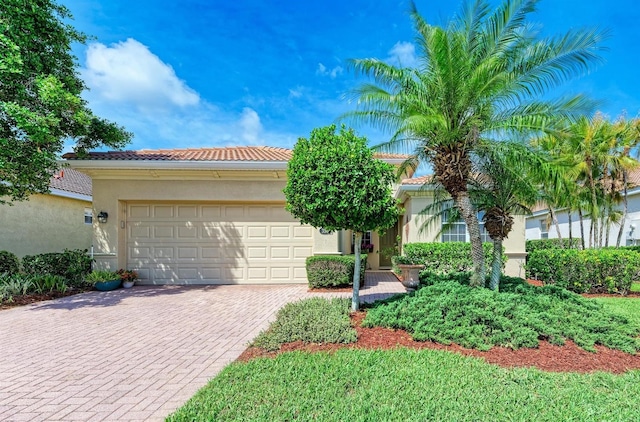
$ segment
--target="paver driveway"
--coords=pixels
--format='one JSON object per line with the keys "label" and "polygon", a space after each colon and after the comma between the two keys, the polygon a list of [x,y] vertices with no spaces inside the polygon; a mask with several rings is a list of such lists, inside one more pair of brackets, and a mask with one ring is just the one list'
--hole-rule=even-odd
{"label": "paver driveway", "polygon": [[[147,287],[138,287],[107,292],[92,292],[19,308],[0,311],[0,421],[161,420],[180,406],[226,365],[237,358],[255,336],[269,324],[278,309],[288,302],[310,296],[305,285],[273,285],[267,286]],[[403,290],[400,284],[384,272],[367,272],[367,286],[361,291],[362,299],[369,301]]]}

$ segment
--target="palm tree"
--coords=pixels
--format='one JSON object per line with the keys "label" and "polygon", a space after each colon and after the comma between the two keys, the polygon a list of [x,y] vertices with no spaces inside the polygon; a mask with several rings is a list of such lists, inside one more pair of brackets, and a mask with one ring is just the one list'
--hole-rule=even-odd
{"label": "palm tree", "polygon": [[540,193],[538,180],[552,180],[557,181],[560,174],[550,164],[543,156],[520,144],[505,144],[499,145],[484,144],[478,146],[479,159],[476,165],[476,171],[470,185],[470,196],[474,204],[479,210],[484,212],[483,220],[484,226],[493,242],[493,252],[491,265],[490,286],[491,290],[498,290],[502,266],[502,244],[512,230],[515,215],[527,215],[532,213],[530,209],[540,198]]}
{"label": "palm tree", "polygon": [[467,226],[471,239],[474,273],[471,282],[475,287],[484,285],[484,261],[477,212],[470,199],[468,189],[474,151],[482,140],[512,138],[513,134],[534,133],[553,130],[553,122],[560,117],[574,117],[592,108],[592,103],[581,95],[553,100],[541,99],[551,90],[572,77],[588,71],[591,65],[599,61],[598,45],[603,35],[599,30],[572,30],[559,37],[541,39],[526,19],[534,10],[538,0],[506,0],[493,11],[486,0],[475,0],[464,5],[460,13],[444,27],[430,25],[421,16],[412,2],[410,13],[416,29],[420,64],[417,69],[395,66],[376,59],[362,59],[350,61],[355,71],[373,79],[373,83],[365,83],[352,93],[359,103],[356,110],[344,116],[358,123],[366,123],[391,133],[390,141],[380,146],[382,150],[395,151],[399,150],[410,151],[414,160],[425,161],[432,165],[435,176],[451,196]]}
{"label": "palm tree", "polygon": [[[637,152],[637,147],[640,142],[640,119],[635,119],[627,122],[624,118],[620,118],[616,123],[620,128],[620,139],[622,146],[621,157],[630,157],[632,149]],[[617,236],[616,247],[620,246],[621,241],[624,228],[624,223],[628,214],[628,200],[627,196],[629,183],[628,180],[628,175],[629,169],[622,167],[617,172],[618,180],[621,182],[623,191],[622,197],[623,205],[623,209],[621,218],[621,222]],[[634,167],[637,167],[637,163]]]}

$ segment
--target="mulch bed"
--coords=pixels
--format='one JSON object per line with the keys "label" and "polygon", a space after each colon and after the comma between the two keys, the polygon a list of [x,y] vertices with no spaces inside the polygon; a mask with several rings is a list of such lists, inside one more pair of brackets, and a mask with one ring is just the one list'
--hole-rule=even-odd
{"label": "mulch bed", "polygon": [[30,294],[17,296],[12,299],[12,301],[4,301],[0,302],[0,310],[8,309],[16,307],[23,306],[39,302],[60,298],[74,295],[88,291],[93,289],[68,289],[65,293],[57,292],[53,292],[41,294]]}
{"label": "mulch bed", "polygon": [[453,344],[449,346],[433,342],[419,342],[412,340],[410,335],[404,330],[395,330],[381,327],[367,328],[360,327],[366,312],[358,312],[351,315],[352,325],[356,328],[358,339],[356,343],[348,344],[306,344],[300,341],[284,344],[279,351],[271,352],[259,348],[248,347],[237,360],[245,362],[258,357],[274,357],[279,353],[298,350],[310,352],[333,352],[341,348],[376,349],[390,349],[398,347],[405,347],[415,349],[432,349],[443,350],[481,358],[489,363],[509,368],[514,367],[533,367],[552,372],[577,372],[584,373],[596,371],[604,371],[618,374],[633,369],[640,369],[640,354],[632,355],[616,350],[609,349],[603,346],[596,346],[597,353],[586,352],[570,340],[563,346],[556,346],[542,340],[538,348],[522,348],[517,350],[501,347],[494,347],[488,351],[469,349]]}

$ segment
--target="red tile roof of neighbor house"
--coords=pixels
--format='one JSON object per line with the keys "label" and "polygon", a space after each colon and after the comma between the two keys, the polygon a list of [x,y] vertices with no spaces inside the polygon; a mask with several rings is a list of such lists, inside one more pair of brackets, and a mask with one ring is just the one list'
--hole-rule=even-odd
{"label": "red tile roof of neighbor house", "polygon": [[402,180],[402,185],[422,185],[427,184],[432,182],[434,177],[433,175],[424,175],[426,176],[422,176],[413,178],[407,178]]}
{"label": "red tile roof of neighbor house", "polygon": [[[289,161],[292,155],[292,149],[262,146],[239,146],[237,147],[203,148],[147,150],[129,151],[91,152],[82,158],[74,153],[66,153],[61,157],[70,160],[128,160],[175,161]],[[399,154],[375,153],[375,158],[386,159],[406,159],[407,155]]]}
{"label": "red tile roof of neighbor house", "polygon": [[87,175],[71,168],[66,167],[61,169],[51,178],[50,185],[50,189],[56,189],[67,192],[90,196],[92,195],[92,179]]}

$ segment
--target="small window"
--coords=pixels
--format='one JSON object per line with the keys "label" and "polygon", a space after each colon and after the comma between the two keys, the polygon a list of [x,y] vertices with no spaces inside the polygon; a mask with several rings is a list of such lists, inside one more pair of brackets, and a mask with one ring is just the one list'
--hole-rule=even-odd
{"label": "small window", "polygon": [[92,224],[93,218],[92,209],[90,208],[85,208],[84,211],[84,223],[90,225]]}
{"label": "small window", "polygon": [[541,239],[548,239],[549,237],[548,229],[548,225],[546,221],[542,220],[540,222]]}
{"label": "small window", "polygon": [[[450,223],[448,228],[442,230],[441,237],[441,242],[469,242],[470,240],[467,229],[466,223],[460,219]],[[491,240],[489,235],[484,226],[484,222],[482,220],[484,213],[478,213],[479,226],[482,242],[490,242]],[[449,213],[445,212],[442,217],[442,228],[448,223]]]}

